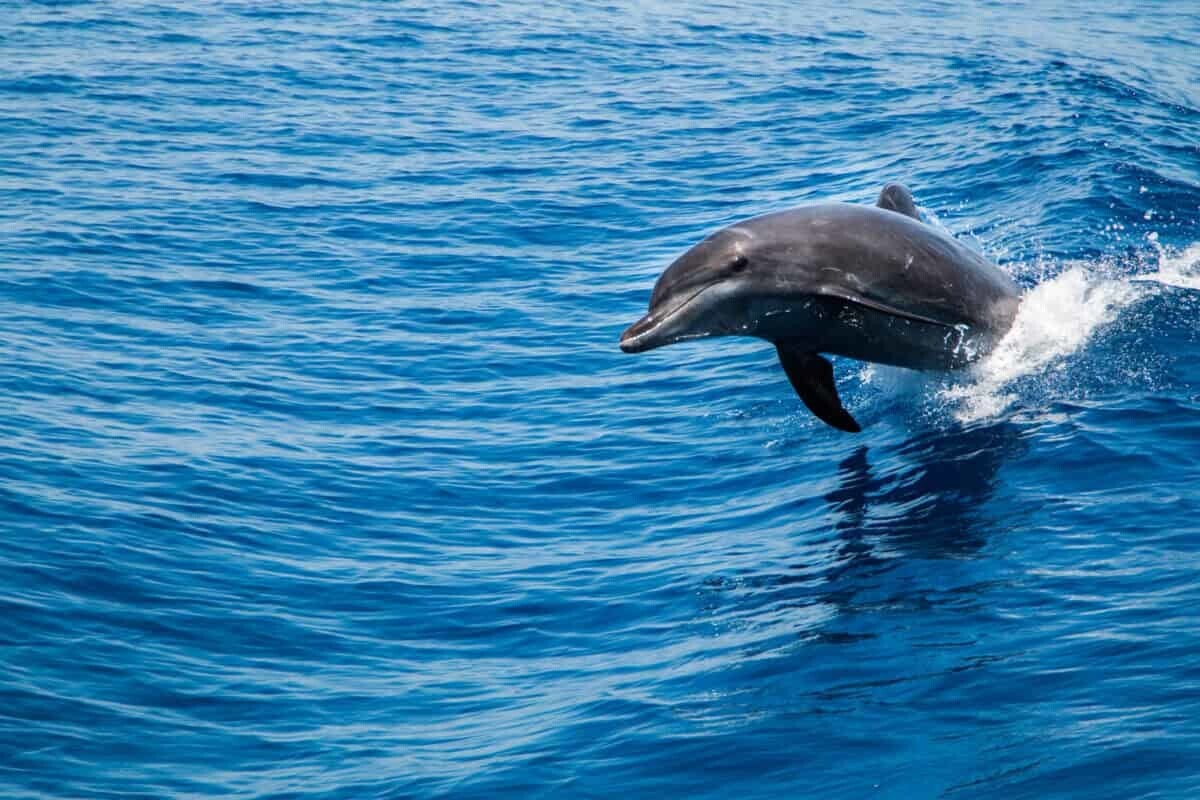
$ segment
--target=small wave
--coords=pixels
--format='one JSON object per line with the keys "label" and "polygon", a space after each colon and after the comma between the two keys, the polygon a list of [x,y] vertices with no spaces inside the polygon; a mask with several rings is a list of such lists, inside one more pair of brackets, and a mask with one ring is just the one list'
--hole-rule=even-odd
{"label": "small wave", "polygon": [[1017,382],[1026,378],[1046,378],[1065,369],[1068,358],[1090,342],[1098,331],[1116,320],[1123,311],[1155,291],[1152,283],[1200,290],[1200,242],[1173,254],[1159,247],[1158,271],[1131,276],[1116,276],[1108,266],[1093,264],[1073,264],[1056,276],[1027,291],[1012,327],[992,352],[969,370],[968,379],[938,391],[939,399],[951,405],[958,422],[969,423],[1000,416],[1018,400]]}
{"label": "small wave", "polygon": [[345,181],[335,180],[313,175],[293,175],[278,173],[227,172],[217,175],[220,179],[239,184],[272,188],[298,188],[310,186],[342,186],[347,185]]}

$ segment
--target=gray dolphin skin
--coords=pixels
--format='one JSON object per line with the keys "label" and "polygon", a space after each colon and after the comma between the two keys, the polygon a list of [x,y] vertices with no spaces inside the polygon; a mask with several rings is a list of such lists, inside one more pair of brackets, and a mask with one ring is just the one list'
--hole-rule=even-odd
{"label": "gray dolphin skin", "polygon": [[653,288],[648,313],[621,334],[620,349],[633,354],[686,340],[729,335],[752,336],[772,342],[796,394],[819,419],[840,430],[856,432],[861,428],[839,400],[831,364],[821,353],[920,370],[944,370],[962,367],[986,353],[1010,327],[1020,301],[1019,288],[1004,272],[955,239],[921,222],[910,191],[895,182],[884,187],[875,207],[837,203],[811,205],[749,219],[716,232],[683,254],[666,269]]}

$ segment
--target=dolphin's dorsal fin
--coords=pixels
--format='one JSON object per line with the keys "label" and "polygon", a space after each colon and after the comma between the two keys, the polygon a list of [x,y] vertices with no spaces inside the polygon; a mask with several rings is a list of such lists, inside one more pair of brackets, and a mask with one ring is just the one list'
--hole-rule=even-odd
{"label": "dolphin's dorsal fin", "polygon": [[828,360],[816,353],[793,347],[786,342],[775,342],[780,361],[796,393],[811,412],[825,423],[842,431],[859,432],[862,428],[842,405],[835,385],[832,365]]}
{"label": "dolphin's dorsal fin", "polygon": [[880,208],[896,212],[920,221],[920,216],[910,191],[903,184],[892,182],[884,186],[875,204]]}

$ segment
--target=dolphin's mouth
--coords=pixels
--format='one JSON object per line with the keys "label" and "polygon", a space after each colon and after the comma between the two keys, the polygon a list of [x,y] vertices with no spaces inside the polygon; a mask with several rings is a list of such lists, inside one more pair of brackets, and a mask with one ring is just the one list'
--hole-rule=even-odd
{"label": "dolphin's mouth", "polygon": [[657,314],[652,311],[630,326],[621,334],[620,347],[623,352],[630,353],[643,352],[673,343],[683,338],[687,338],[685,334],[672,334],[668,332],[668,324],[674,321],[684,309],[690,305],[702,294],[717,284],[711,283],[700,288],[665,313]]}

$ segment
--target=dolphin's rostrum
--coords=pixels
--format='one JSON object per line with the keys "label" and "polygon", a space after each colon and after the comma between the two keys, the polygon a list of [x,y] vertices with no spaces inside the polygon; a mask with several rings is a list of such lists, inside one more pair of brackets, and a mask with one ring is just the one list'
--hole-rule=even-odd
{"label": "dolphin's rostrum", "polygon": [[648,313],[623,333],[620,344],[624,352],[640,352],[684,340],[725,335],[755,336],[773,342],[790,382],[803,402],[818,418],[841,430],[856,432],[861,429],[838,398],[831,364],[821,353],[917,369],[954,369],[982,356],[1011,325],[1019,302],[1019,289],[1003,271],[951,237],[921,222],[910,192],[900,184],[885,185],[876,207],[845,204],[818,204],[760,216],[718,231],[683,254],[663,273],[653,289]]}

